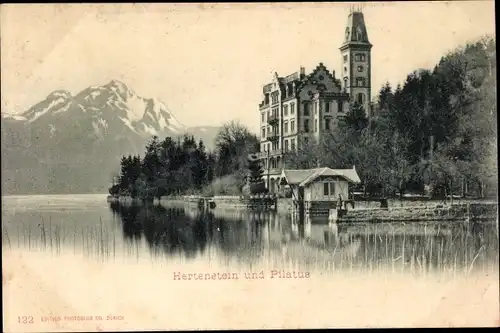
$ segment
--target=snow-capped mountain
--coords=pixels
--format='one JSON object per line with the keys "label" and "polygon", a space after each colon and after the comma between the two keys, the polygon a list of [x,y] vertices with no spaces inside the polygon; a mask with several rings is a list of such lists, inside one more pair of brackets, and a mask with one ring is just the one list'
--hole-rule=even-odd
{"label": "snow-capped mountain", "polygon": [[68,192],[72,193],[103,192],[108,188],[111,174],[119,169],[119,160],[121,156],[131,154],[142,154],[146,142],[154,135],[162,139],[168,136],[174,137],[188,134],[203,139],[207,147],[211,148],[216,130],[210,127],[187,128],[178,121],[163,101],[153,98],[146,98],[138,95],[123,82],[114,80],[104,85],[88,87],[74,96],[68,91],[58,90],[51,93],[43,100],[22,113],[14,114],[2,114],[2,163],[3,189],[10,193],[41,193]]}
{"label": "snow-capped mountain", "polygon": [[[25,119],[28,123],[39,122],[50,122],[56,117],[64,117],[73,116],[79,119],[84,118],[92,119],[92,123],[95,131],[106,129],[109,121],[119,120],[133,132],[142,136],[146,136],[183,133],[186,128],[181,124],[177,120],[169,110],[165,103],[153,98],[144,98],[139,96],[125,84],[119,81],[114,80],[105,85],[89,87],[73,97],[70,92],[62,90],[55,91],[48,95],[45,100],[35,105],[25,112],[19,115],[7,115],[12,119],[21,121]],[[57,128],[51,127],[53,133]]]}

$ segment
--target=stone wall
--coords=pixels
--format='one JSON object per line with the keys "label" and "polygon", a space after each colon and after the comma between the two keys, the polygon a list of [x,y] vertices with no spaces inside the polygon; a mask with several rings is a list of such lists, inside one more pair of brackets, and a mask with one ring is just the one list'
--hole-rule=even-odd
{"label": "stone wall", "polygon": [[[402,200],[396,199],[388,199],[388,208],[413,207],[431,207],[442,206],[446,205],[450,203],[449,198],[446,202],[442,200],[436,200],[414,199],[406,198]],[[380,201],[364,201],[360,200],[355,202],[355,210],[364,209],[376,209],[380,208]],[[468,203],[472,204],[483,203],[495,203],[495,200],[483,200],[461,199],[454,199],[453,204],[459,205]]]}
{"label": "stone wall", "polygon": [[261,197],[257,197],[233,196],[216,196],[210,197],[188,196],[183,197],[184,202],[191,204],[197,204],[201,199],[208,200],[215,202],[216,207],[226,208],[246,208],[249,206],[255,206],[265,208],[270,208],[271,205],[274,205],[276,199],[268,196]]}
{"label": "stone wall", "polygon": [[178,205],[181,204],[185,204],[183,197],[179,196],[164,196],[159,199],[160,200],[156,199],[154,200],[154,204],[160,204],[165,205],[170,204],[168,205],[174,204]]}
{"label": "stone wall", "polygon": [[418,221],[453,221],[478,220],[493,220],[497,218],[498,205],[489,203],[476,204],[460,204],[449,206],[423,206],[405,207],[381,209],[349,210],[346,215],[339,219],[338,222],[385,222]]}

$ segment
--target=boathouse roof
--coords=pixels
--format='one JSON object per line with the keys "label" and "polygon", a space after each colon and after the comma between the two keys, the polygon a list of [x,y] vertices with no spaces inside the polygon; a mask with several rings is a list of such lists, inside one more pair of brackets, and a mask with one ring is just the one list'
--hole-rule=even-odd
{"label": "boathouse roof", "polygon": [[333,169],[326,167],[321,168],[305,169],[295,169],[283,170],[282,173],[281,178],[285,180],[287,184],[292,185],[306,186],[321,176],[336,176],[341,177],[345,179],[349,182],[356,183],[360,183],[361,181],[359,176],[356,171],[355,166],[351,169]]}

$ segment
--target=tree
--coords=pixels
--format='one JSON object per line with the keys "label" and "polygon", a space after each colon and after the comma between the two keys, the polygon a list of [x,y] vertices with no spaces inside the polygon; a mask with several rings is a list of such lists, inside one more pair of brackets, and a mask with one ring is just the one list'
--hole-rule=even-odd
{"label": "tree", "polygon": [[148,182],[153,182],[158,175],[159,169],[161,165],[160,162],[160,151],[161,147],[157,136],[153,136],[146,146],[146,150],[143,162],[143,171],[146,177]]}
{"label": "tree", "polygon": [[349,110],[341,123],[342,125],[351,129],[355,131],[361,131],[368,126],[368,121],[366,113],[362,105],[356,101],[350,105],[350,110]]}
{"label": "tree", "polygon": [[215,170],[216,176],[220,177],[231,174],[235,176],[240,188],[244,187],[248,164],[248,155],[259,150],[259,141],[255,134],[251,133],[246,127],[237,122],[233,121],[224,125],[223,125],[216,137],[216,151],[217,157]]}
{"label": "tree", "polygon": [[377,101],[377,114],[380,115],[385,114],[390,111],[391,108],[393,104],[393,101],[394,95],[392,91],[392,88],[389,82],[386,82],[379,92],[378,98]]}
{"label": "tree", "polygon": [[263,171],[260,160],[256,154],[250,154],[248,158],[248,167],[249,171],[248,180],[248,184],[250,188],[250,194],[257,194],[264,193],[266,190],[264,180],[262,179]]}
{"label": "tree", "polygon": [[[395,132],[393,136],[392,141],[386,156],[385,167],[381,170],[382,174],[382,182],[392,190],[392,195],[397,189],[400,199],[402,199],[407,186],[413,175],[414,167],[407,158],[408,153],[406,150],[409,145],[407,139],[402,135],[397,132]],[[383,189],[386,194],[388,189]]]}
{"label": "tree", "polygon": [[303,136],[304,134],[299,138],[298,144],[296,150],[292,150],[284,153],[283,159],[288,168],[295,169],[303,169],[314,168],[322,165],[323,159],[322,161],[323,146],[315,141]]}

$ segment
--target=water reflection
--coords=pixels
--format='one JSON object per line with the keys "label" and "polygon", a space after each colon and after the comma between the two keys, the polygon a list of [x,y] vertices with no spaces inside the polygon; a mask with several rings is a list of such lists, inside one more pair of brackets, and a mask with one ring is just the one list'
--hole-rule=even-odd
{"label": "water reflection", "polygon": [[413,273],[425,273],[431,271],[449,271],[496,270],[498,259],[498,237],[495,224],[490,223],[458,224],[426,223],[392,223],[343,225],[315,221],[307,217],[302,221],[292,216],[284,216],[273,213],[216,210],[208,211],[181,207],[167,208],[160,206],[139,207],[135,206],[125,207],[111,203],[111,211],[120,217],[124,237],[130,239],[144,238],[151,252],[156,255],[182,254],[185,259],[204,258],[212,259],[223,258],[242,263],[251,264],[260,260],[272,265],[297,265],[304,268],[345,269],[409,271]]}
{"label": "water reflection", "polygon": [[[498,274],[498,236],[496,223],[420,223],[330,224],[326,221],[306,217],[302,222],[294,216],[253,211],[216,209],[208,211],[182,206],[125,206],[115,203],[102,206],[102,200],[76,200],[64,197],[50,200],[46,203],[40,200],[18,199],[12,203],[3,203],[2,218],[2,233],[3,249],[24,248],[35,251],[68,252],[81,252],[85,255],[98,257],[107,260],[118,254],[133,257],[147,257],[175,261],[195,261],[202,263],[218,262],[227,265],[242,265],[246,267],[263,263],[273,268],[294,266],[303,269],[321,269],[334,271],[349,270],[375,271],[380,270],[420,274],[430,272],[459,273],[480,270]],[[68,202],[77,208],[72,209]]]}

